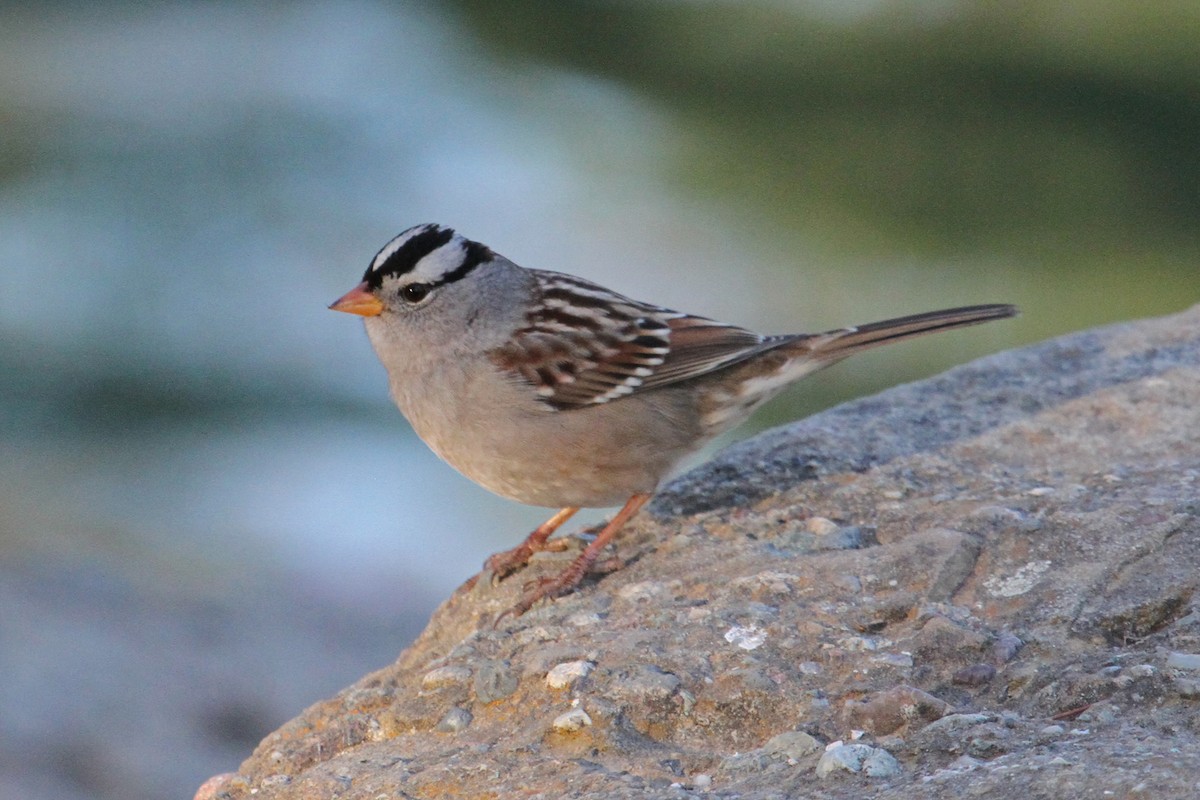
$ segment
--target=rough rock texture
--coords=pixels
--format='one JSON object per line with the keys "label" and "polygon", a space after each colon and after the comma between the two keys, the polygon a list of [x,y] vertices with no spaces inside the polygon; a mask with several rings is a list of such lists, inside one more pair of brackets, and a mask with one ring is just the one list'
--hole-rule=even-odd
{"label": "rough rock texture", "polygon": [[626,568],[589,582],[578,593],[491,627],[527,580],[559,568],[558,554],[494,589],[485,582],[450,598],[400,660],[309,710],[267,738],[239,770],[207,784],[203,796],[220,798],[537,797],[949,798],[1200,797],[1200,307],[1179,316],[1091,331],[982,360],[930,380],[847,405],[741,444],[670,486],[620,540]]}

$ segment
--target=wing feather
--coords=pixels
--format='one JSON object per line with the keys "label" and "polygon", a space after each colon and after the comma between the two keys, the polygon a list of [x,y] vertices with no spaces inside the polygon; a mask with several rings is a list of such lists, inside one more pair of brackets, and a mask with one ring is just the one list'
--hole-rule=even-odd
{"label": "wing feather", "polygon": [[783,344],[793,337],[766,337],[738,327],[636,301],[572,276],[540,271],[536,273],[538,296],[524,327],[517,331],[510,343],[490,353],[493,363],[528,383],[539,398],[552,408],[563,409],[605,403],[639,391],[657,388],[712,372]]}

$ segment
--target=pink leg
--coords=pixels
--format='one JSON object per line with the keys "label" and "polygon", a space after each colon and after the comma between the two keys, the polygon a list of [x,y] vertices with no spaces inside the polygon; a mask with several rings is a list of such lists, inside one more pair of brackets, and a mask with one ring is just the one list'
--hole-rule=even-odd
{"label": "pink leg", "polygon": [[557,576],[540,581],[533,589],[527,592],[513,608],[501,615],[501,619],[506,615],[520,616],[541,599],[561,596],[577,586],[594,565],[600,554],[627,522],[651,497],[650,493],[633,495],[607,525],[598,533],[596,537],[570,565]]}
{"label": "pink leg", "polygon": [[525,565],[534,553],[546,550],[562,549],[562,544],[548,544],[547,541],[559,527],[578,511],[578,507],[568,507],[562,509],[532,532],[521,544],[514,548],[494,554],[487,559],[483,568],[492,572],[494,581],[501,580]]}

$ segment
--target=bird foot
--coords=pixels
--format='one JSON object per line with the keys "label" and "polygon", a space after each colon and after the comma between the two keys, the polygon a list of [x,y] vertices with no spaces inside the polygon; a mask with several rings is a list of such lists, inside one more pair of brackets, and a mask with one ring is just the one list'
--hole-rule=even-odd
{"label": "bird foot", "polygon": [[550,541],[550,538],[559,527],[578,511],[578,507],[568,507],[562,509],[537,528],[517,547],[490,556],[485,562],[483,571],[466,582],[465,586],[468,590],[473,588],[482,574],[490,574],[493,585],[527,564],[533,555],[538,552],[563,550],[568,546],[565,540]]}
{"label": "bird foot", "polygon": [[529,581],[524,585],[522,596],[514,606],[500,614],[495,621],[497,625],[505,618],[510,616],[514,618],[521,616],[536,604],[544,600],[551,600],[570,593],[589,575],[595,574],[606,575],[622,568],[626,562],[616,555],[599,561],[591,560],[582,555],[561,573],[552,577],[544,577]]}
{"label": "bird foot", "polygon": [[534,554],[541,552],[561,552],[569,547],[569,542],[564,539],[556,539],[536,544],[525,542],[509,550],[494,554],[485,561],[483,571],[491,573],[493,585],[498,583],[513,573],[526,566]]}
{"label": "bird foot", "polygon": [[[650,493],[634,494],[620,510],[603,528],[576,559],[557,576],[533,582],[532,588],[526,588],[521,598],[514,607],[503,613],[495,620],[495,626],[507,616],[520,617],[536,603],[544,599],[551,599],[565,594],[577,587],[583,578],[596,567],[600,555],[621,528],[651,497]],[[601,571],[608,572],[620,567],[622,563],[617,557],[599,562]],[[559,514],[573,513],[573,509],[565,509]]]}
{"label": "bird foot", "polygon": [[581,569],[577,569],[579,562],[577,561],[556,576],[542,578],[532,581],[527,584],[521,597],[514,606],[500,614],[496,621],[497,624],[506,617],[520,617],[541,600],[550,600],[567,594],[579,585],[588,570],[586,565]]}

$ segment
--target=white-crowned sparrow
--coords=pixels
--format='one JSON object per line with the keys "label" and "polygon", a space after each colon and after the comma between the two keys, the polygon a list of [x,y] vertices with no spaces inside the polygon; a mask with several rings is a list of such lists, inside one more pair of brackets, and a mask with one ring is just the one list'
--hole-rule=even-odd
{"label": "white-crowned sparrow", "polygon": [[633,300],[585,280],[560,273],[523,268],[449,228],[429,224],[412,227],[391,240],[373,259],[361,283],[329,307],[362,316],[371,342],[388,373],[392,397],[420,437],[445,461],[490,491],[519,502],[562,509],[514,549],[491,556],[486,565],[498,579],[523,565],[579,507],[624,506],[564,572],[527,592],[513,612],[522,613],[540,598],[562,595],[579,582],[617,531],[648,499],[677,464],[708,441],[746,419],[761,404],[797,379],[867,348],[923,334],[1013,316],[1013,305],[986,305],[937,311],[817,334],[765,336],[735,326]]}

